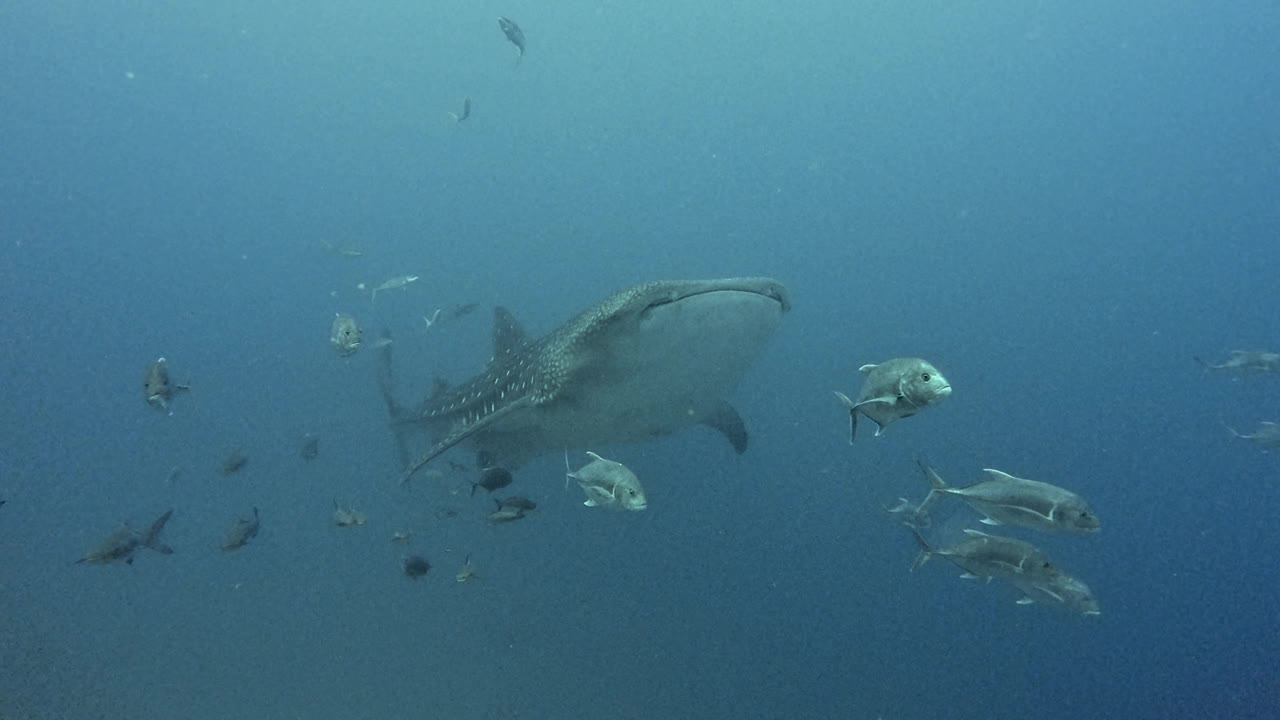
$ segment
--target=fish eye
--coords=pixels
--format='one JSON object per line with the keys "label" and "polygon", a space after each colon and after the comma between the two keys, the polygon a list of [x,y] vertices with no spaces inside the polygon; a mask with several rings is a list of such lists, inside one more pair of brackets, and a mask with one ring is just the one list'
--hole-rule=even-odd
{"label": "fish eye", "polygon": [[930,374],[926,372],[927,373],[923,373],[921,377],[924,382],[928,382],[932,379]]}

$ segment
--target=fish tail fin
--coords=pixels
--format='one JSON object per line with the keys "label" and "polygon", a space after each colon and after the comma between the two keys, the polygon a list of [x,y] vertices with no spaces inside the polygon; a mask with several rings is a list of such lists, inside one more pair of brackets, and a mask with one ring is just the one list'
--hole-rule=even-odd
{"label": "fish tail fin", "polygon": [[930,483],[931,489],[919,506],[922,511],[928,508],[936,498],[939,493],[943,493],[947,491],[949,487],[932,467],[927,464],[927,461],[922,458],[917,458],[917,465]]}
{"label": "fish tail fin", "polygon": [[163,554],[173,554],[173,549],[163,542],[160,536],[165,526],[173,513],[172,508],[164,513],[153,522],[141,539],[141,544],[147,547]]}
{"label": "fish tail fin", "polygon": [[1232,427],[1228,425],[1224,422],[1220,421],[1224,428],[1230,432],[1234,437],[1239,438],[1245,438],[1246,436],[1240,433]]}
{"label": "fish tail fin", "polygon": [[850,434],[849,441],[852,446],[854,439],[856,435],[857,415],[857,404],[852,401],[848,396],[838,391],[833,391],[834,394],[843,405],[848,409],[850,417]]}
{"label": "fish tail fin", "polygon": [[934,553],[934,551],[918,530],[911,528],[912,534],[920,548],[920,552],[912,564],[910,570],[913,572],[920,567],[923,566]]}
{"label": "fish tail fin", "polygon": [[564,450],[564,457],[566,468],[565,490],[568,490],[570,481],[573,477],[573,471],[570,465],[567,449],[567,446]]}

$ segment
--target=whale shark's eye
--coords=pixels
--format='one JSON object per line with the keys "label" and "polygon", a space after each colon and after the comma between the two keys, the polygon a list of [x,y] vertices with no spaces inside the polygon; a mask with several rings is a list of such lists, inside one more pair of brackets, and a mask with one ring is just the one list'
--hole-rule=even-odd
{"label": "whale shark's eye", "polygon": [[924,382],[929,382],[931,379],[931,375],[928,373],[923,373],[921,377]]}

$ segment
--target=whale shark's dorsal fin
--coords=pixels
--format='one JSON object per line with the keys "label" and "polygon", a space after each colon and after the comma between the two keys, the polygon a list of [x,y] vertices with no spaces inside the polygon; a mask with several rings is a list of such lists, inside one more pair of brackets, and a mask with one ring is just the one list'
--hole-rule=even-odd
{"label": "whale shark's dorsal fin", "polygon": [[528,342],[527,334],[511,312],[503,306],[497,306],[494,313],[493,362],[501,362],[504,358],[509,357]]}

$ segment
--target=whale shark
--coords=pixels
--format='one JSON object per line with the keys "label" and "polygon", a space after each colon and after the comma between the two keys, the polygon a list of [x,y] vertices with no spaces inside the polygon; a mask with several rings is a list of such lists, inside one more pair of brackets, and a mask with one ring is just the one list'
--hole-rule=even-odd
{"label": "whale shark", "polygon": [[[530,338],[508,309],[495,307],[493,356],[484,371],[453,388],[438,379],[431,395],[417,409],[404,408],[394,397],[391,343],[381,343],[378,366],[379,387],[391,416],[404,469],[401,482],[450,449],[464,443],[474,448],[481,463],[513,469],[546,452],[595,447],[612,442],[646,440],[700,424],[719,430],[738,453],[746,452],[748,437],[742,418],[726,399],[766,345],[792,304],[786,287],[769,277],[746,278],[651,282],[620,290],[540,338]],[[432,444],[426,453],[411,461],[406,446],[424,430]]]}

